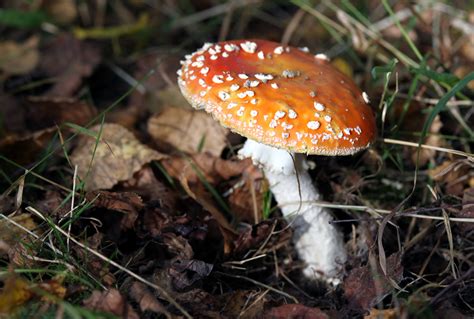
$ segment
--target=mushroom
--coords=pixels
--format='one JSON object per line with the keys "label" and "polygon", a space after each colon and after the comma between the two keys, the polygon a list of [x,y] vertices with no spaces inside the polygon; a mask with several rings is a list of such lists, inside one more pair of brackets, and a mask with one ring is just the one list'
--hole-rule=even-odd
{"label": "mushroom", "polygon": [[300,258],[306,265],[303,272],[306,277],[314,279],[321,278],[334,284],[338,283],[346,256],[342,236],[331,222],[332,218],[329,210],[316,204],[320,197],[311,180],[304,154],[314,154],[332,156],[353,154],[369,146],[375,137],[375,120],[366,93],[361,91],[351,79],[334,68],[323,54],[311,55],[307,51],[264,40],[238,40],[205,45],[194,53],[186,56],[178,73],[178,84],[184,96],[196,109],[204,109],[224,126],[248,138],[239,153],[240,157],[249,157],[262,168],[284,216],[289,219],[294,230],[294,244]]}

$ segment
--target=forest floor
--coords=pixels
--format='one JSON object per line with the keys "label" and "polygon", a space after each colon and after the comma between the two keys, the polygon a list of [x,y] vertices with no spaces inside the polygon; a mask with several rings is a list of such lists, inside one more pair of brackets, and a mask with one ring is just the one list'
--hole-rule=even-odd
{"label": "forest floor", "polygon": [[[78,1],[70,0],[20,1],[4,0],[0,13],[0,318],[447,318],[472,318],[474,314],[474,24],[474,6],[467,1],[338,1],[188,0]],[[245,139],[217,125],[205,112],[193,110],[182,96],[176,82],[180,61],[207,42],[255,38],[266,39],[328,55],[333,65],[353,79],[368,95],[377,120],[378,138],[369,149],[349,157],[309,156],[315,167],[309,172],[324,198],[318,205],[331,207],[337,227],[343,232],[348,254],[341,285],[307,282],[300,271],[303,266],[291,242],[292,232],[273,199],[263,173],[248,160],[239,160],[235,154]]]}

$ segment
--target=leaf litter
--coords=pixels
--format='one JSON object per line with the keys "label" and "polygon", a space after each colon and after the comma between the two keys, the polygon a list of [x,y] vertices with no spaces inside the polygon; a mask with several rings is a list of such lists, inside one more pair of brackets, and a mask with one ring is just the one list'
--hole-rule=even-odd
{"label": "leaf litter", "polygon": [[[397,4],[393,7],[399,26],[388,11],[384,17],[369,16],[365,22],[358,6],[323,4],[317,12],[301,3],[261,7],[274,15],[263,16],[236,7],[227,17],[230,28],[212,29],[212,23],[177,7],[151,9],[141,0],[102,7],[62,0],[10,5],[10,9],[26,18],[46,11],[47,23],[24,22],[30,29],[15,30],[15,25],[8,26],[0,46],[0,79],[4,82],[0,94],[0,184],[0,316],[57,315],[69,311],[92,314],[108,313],[121,318],[183,317],[238,318],[395,318],[400,317],[467,318],[473,314],[472,255],[472,222],[457,222],[453,218],[473,218],[472,132],[468,123],[472,122],[472,81],[449,101],[444,110],[435,116],[423,142],[432,149],[386,144],[383,137],[418,143],[423,125],[442,96],[472,70],[471,14],[462,8],[431,6],[418,13],[418,7]],[[302,263],[298,261],[291,243],[291,229],[272,202],[265,176],[248,160],[238,160],[235,153],[243,139],[217,125],[207,114],[188,109],[174,81],[180,57],[209,40],[209,33],[198,35],[197,30],[205,28],[230,39],[244,32],[256,37],[282,38],[297,46],[309,45],[311,52],[327,51],[336,44],[319,19],[328,23],[341,40],[353,41],[333,63],[366,89],[379,116],[381,140],[367,153],[350,158],[309,158],[317,164],[311,173],[327,202],[331,202],[349,251],[343,283],[336,288],[307,282],[299,276]],[[394,56],[399,59],[395,76],[371,78],[368,71],[375,66],[383,69]],[[177,33],[166,27],[169,18],[193,21]],[[206,1],[190,1],[198,10],[219,9]],[[413,58],[411,43],[426,56],[422,62]],[[109,102],[102,93],[112,95],[117,105],[104,109]],[[123,86],[136,88],[128,95],[123,95]],[[20,188],[16,200],[10,192],[13,186]],[[450,153],[450,149],[464,151],[465,157]],[[30,215],[32,206],[44,215]],[[161,30],[160,37],[150,36],[152,30]],[[293,29],[296,20],[307,27]],[[285,22],[287,31],[273,27]],[[377,232],[383,223],[384,233]],[[441,223],[433,218],[443,216]]]}

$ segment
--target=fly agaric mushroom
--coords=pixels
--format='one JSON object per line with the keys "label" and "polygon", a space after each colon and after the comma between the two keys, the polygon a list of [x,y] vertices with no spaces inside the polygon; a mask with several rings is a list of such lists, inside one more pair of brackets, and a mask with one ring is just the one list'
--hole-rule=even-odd
{"label": "fly agaric mushroom", "polygon": [[337,284],[346,255],[342,236],[331,222],[332,218],[330,212],[315,203],[320,197],[307,171],[308,166],[302,153],[324,155],[351,155],[367,147],[375,137],[375,120],[366,93],[361,91],[352,80],[330,65],[325,54],[311,55],[307,51],[264,40],[238,40],[205,45],[193,54],[187,55],[178,74],[178,83],[184,96],[196,109],[204,109],[223,125],[248,138],[239,153],[240,157],[251,157],[254,162],[261,166],[284,216],[289,219],[294,230],[294,243],[299,256],[306,264],[303,273],[310,278],[321,278]]}

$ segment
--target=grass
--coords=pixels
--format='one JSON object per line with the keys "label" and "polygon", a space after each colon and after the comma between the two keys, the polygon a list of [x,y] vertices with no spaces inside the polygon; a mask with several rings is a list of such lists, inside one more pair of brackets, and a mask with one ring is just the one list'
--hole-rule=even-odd
{"label": "grass", "polygon": [[[473,314],[472,291],[473,243],[465,229],[473,223],[472,217],[457,217],[463,205],[461,196],[472,184],[434,178],[429,173],[445,162],[459,161],[459,167],[467,167],[466,179],[472,178],[472,170],[474,134],[472,128],[472,92],[466,88],[474,78],[474,71],[458,78],[450,62],[443,61],[437,51],[411,36],[428,24],[420,17],[424,10],[431,10],[445,19],[456,19],[446,8],[466,13],[471,8],[457,8],[451,3],[422,3],[409,8],[402,4],[398,7],[386,0],[370,9],[367,2],[293,1],[263,1],[251,11],[249,2],[223,1],[202,9],[199,4],[189,1],[165,2],[160,7],[149,1],[143,7],[117,2],[122,8],[105,8],[108,28],[88,21],[82,16],[64,28],[79,30],[82,38],[93,38],[103,46],[105,57],[130,75],[141,55],[157,48],[165,48],[170,55],[192,51],[203,42],[213,41],[221,34],[231,38],[274,38],[286,32],[274,26],[289,21],[298,10],[305,12],[299,23],[310,27],[293,30],[290,44],[297,46],[309,45],[312,51],[325,51],[354,62],[354,78],[369,92],[378,118],[379,138],[372,151],[360,156],[356,165],[338,157],[317,165],[315,173],[328,183],[322,190],[327,196],[319,205],[333,209],[340,218],[337,222],[344,230],[348,244],[353,240],[361,250],[353,252],[347,271],[369,264],[372,256],[385,274],[389,254],[402,252],[403,280],[391,279],[387,297],[379,298],[374,307],[412,316],[431,318],[449,308],[469,316]],[[38,297],[23,301],[14,316],[27,318],[41,312],[43,318],[54,318],[60,311],[67,318],[115,318],[112,314],[88,310],[82,303],[94,290],[117,288],[128,297],[127,282],[134,280],[145,284],[170,312],[191,318],[198,307],[166,281],[155,280],[156,270],[144,270],[145,266],[128,265],[125,245],[111,241],[93,247],[88,244],[92,230],[88,218],[105,218],[90,214],[95,204],[85,200],[87,175],[80,180],[69,156],[79,136],[92,136],[96,140],[93,158],[102,134],[89,130],[93,125],[106,123],[111,114],[127,104],[137,90],[146,95],[151,79],[159,75],[163,61],[159,60],[143,78],[131,78],[129,89],[108,106],[100,110],[95,118],[83,126],[72,123],[58,123],[57,132],[34,163],[19,163],[9,158],[9,154],[0,154],[0,209],[0,220],[20,230],[24,265],[15,265],[9,256],[0,255],[0,277],[20,276],[33,285],[61,277],[61,286],[71,289],[79,286],[83,292],[60,298],[51,294],[50,307],[45,307]],[[299,266],[291,260],[291,245],[284,250],[276,247],[273,255],[238,264],[243,271],[228,271],[219,265],[229,257],[219,253],[213,255],[214,272],[194,286],[212,297],[215,304],[224,295],[242,291],[249,293],[248,301],[255,305],[264,301],[280,305],[280,300],[356,313],[360,317],[364,312],[350,308],[341,287],[327,292],[330,308],[320,301],[324,293],[307,286],[294,270]],[[6,29],[1,38],[18,37],[15,32],[44,36],[41,24],[47,17],[40,11],[25,12],[12,10],[1,11],[0,24]],[[205,213],[204,200],[189,205],[189,196],[158,160],[151,165],[160,173],[154,175],[187,205],[176,210],[193,216]],[[232,216],[232,211],[220,187],[209,182],[197,164],[187,159],[221,214]],[[29,82],[9,93],[16,99],[42,89],[53,81],[53,77]],[[266,191],[257,206],[265,221],[279,215],[270,191]],[[91,272],[88,264],[96,260],[120,278],[110,287],[98,273]],[[52,213],[43,212],[39,206],[48,191],[58,192],[61,196]],[[415,101],[423,104],[416,130],[406,130],[405,125],[414,119],[409,115]],[[32,231],[13,219],[21,212],[30,214],[38,225]],[[87,78],[82,80],[82,97],[92,99]],[[123,234],[138,246],[148,235]],[[430,132],[430,127],[438,117],[444,126],[440,132]],[[132,127],[147,141],[143,120]],[[450,193],[449,185],[463,184],[463,193]],[[158,269],[171,262],[164,257],[160,265],[150,258],[148,263]],[[401,34],[395,39],[389,39],[385,32],[389,27]],[[203,136],[196,148],[198,153],[212,136]],[[13,23],[10,16],[26,16],[25,24]],[[431,137],[438,137],[443,144],[429,146],[426,141]],[[419,161],[426,150],[435,151],[426,163]],[[127,186],[119,185],[111,191],[127,191]],[[193,230],[204,228],[197,218]],[[298,289],[288,286],[289,274]],[[13,209],[4,208],[8,199],[13,202]],[[450,35],[454,40],[462,36],[457,31]],[[137,311],[141,308],[136,300],[131,303]],[[317,32],[325,41],[318,41],[313,32]],[[265,290],[261,298],[250,296],[250,292],[256,295]],[[406,9],[412,10],[406,16],[399,13]],[[206,249],[200,248],[197,254],[205,255]],[[374,169],[373,160],[378,161],[379,169]],[[359,178],[360,184],[351,180],[351,176]],[[443,298],[449,301],[449,305],[439,302]],[[146,104],[141,113],[147,117]],[[230,24],[223,27],[226,16]],[[367,235],[367,243],[359,238]],[[197,239],[189,239],[191,247]],[[456,172],[452,169],[442,176]],[[241,230],[250,225],[241,224]],[[92,14],[94,9],[85,5]]]}

